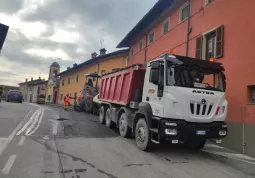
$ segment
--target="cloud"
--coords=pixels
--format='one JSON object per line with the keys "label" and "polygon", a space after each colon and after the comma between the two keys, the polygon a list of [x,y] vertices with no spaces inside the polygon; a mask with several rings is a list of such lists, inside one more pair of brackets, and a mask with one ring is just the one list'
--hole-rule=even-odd
{"label": "cloud", "polygon": [[21,10],[22,4],[23,3],[19,0],[1,0],[0,3],[0,12],[4,12],[8,14],[11,14],[17,12],[20,8]]}
{"label": "cloud", "polygon": [[[67,66],[72,66],[73,63],[80,63],[89,59],[92,52],[97,51],[102,47],[100,41],[104,41],[102,46],[106,48],[108,53],[114,51],[116,46],[128,32],[158,0],[151,0],[142,1],[132,0],[97,0],[95,1],[81,0],[0,0],[0,22],[10,26],[9,32],[1,54],[0,60],[4,60],[7,64],[2,67],[4,71],[8,71],[17,70],[16,74],[19,73],[18,77],[14,75],[15,80],[10,78],[14,85],[20,77],[22,81],[26,78],[29,78],[34,75],[36,77],[41,75],[47,76],[50,64],[55,61],[60,63],[61,71],[65,70]],[[12,65],[18,65],[17,69],[10,66]],[[6,81],[2,78],[0,78],[0,83]]]}

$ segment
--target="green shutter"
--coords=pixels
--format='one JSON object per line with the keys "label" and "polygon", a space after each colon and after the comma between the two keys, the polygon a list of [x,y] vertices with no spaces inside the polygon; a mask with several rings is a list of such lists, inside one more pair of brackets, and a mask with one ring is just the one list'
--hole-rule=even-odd
{"label": "green shutter", "polygon": [[217,28],[216,31],[216,56],[214,57],[218,58],[221,58],[223,55],[223,49],[224,33],[224,26],[221,26]]}
{"label": "green shutter", "polygon": [[204,37],[200,36],[196,38],[196,58],[201,59],[202,59],[202,52],[203,38]]}

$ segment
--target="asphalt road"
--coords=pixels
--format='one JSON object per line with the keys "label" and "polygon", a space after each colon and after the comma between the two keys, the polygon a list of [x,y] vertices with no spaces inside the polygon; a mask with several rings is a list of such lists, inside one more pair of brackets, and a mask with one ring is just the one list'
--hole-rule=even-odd
{"label": "asphalt road", "polygon": [[207,144],[204,150],[197,152],[185,149],[181,146],[174,146],[168,145],[160,146],[156,146],[152,152],[143,152],[136,147],[133,139],[124,139],[119,136],[117,131],[109,129],[99,123],[97,116],[88,114],[70,111],[65,111],[61,108],[43,105],[39,105],[26,103],[10,103],[2,102],[0,105],[0,178],[72,178],[158,178],[197,178],[201,177],[206,178],[242,178],[255,177],[255,160],[233,152],[212,144]]}

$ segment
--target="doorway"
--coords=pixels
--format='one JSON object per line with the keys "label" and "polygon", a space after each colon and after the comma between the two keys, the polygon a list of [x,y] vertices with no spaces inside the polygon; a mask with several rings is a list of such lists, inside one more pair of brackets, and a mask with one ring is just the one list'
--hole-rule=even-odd
{"label": "doorway", "polygon": [[57,91],[54,91],[53,100],[53,104],[57,104]]}

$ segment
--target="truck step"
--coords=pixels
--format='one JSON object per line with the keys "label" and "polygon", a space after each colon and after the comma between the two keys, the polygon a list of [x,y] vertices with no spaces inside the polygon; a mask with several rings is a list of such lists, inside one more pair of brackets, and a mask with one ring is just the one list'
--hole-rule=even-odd
{"label": "truck step", "polygon": [[151,142],[155,143],[156,144],[160,144],[160,137],[158,129],[154,128],[152,128],[150,129],[151,135]]}
{"label": "truck step", "polygon": [[150,131],[156,134],[158,134],[158,129],[156,128],[151,128]]}
{"label": "truck step", "polygon": [[156,144],[159,144],[161,142],[151,139],[151,143],[152,142]]}

